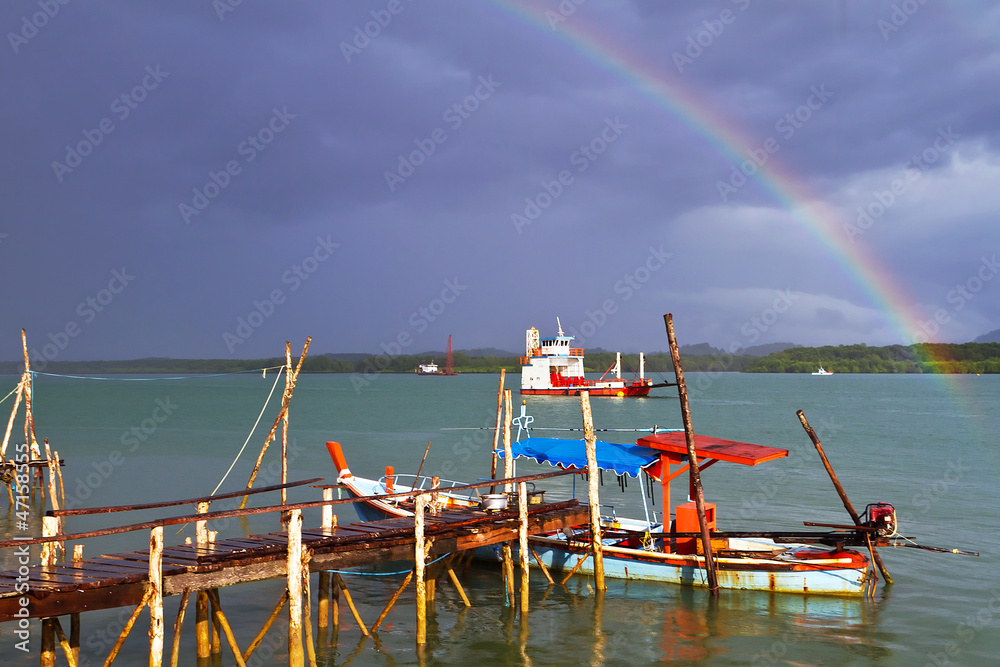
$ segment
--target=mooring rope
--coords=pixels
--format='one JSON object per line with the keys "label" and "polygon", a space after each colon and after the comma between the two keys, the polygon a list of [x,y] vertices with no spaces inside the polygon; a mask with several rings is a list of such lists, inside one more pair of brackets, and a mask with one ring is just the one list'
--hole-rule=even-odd
{"label": "mooring rope", "polygon": [[267,367],[222,373],[189,375],[190,376],[158,377],[136,378],[104,377],[98,376],[87,376],[51,373],[31,370],[32,375],[43,375],[51,377],[58,377],[71,379],[92,380],[117,381],[150,381],[173,380],[183,380],[225,376],[259,372],[276,369],[282,369],[285,365],[279,366]]}
{"label": "mooring rope", "polygon": [[[282,375],[282,371],[278,371],[273,385],[262,409],[246,440],[236,456],[236,457],[223,477],[215,488],[211,493],[210,496],[215,494],[225,481],[231,471],[232,471],[253,435],[270,401],[276,387]],[[285,365],[276,368],[284,369]]]}
{"label": "mooring rope", "polygon": [[[410,572],[410,569],[406,569],[398,572],[388,572],[384,573],[380,572],[363,572],[339,570],[323,570],[325,571],[344,575],[373,576],[393,576],[406,574]],[[436,559],[425,564],[425,567],[431,565],[452,555],[451,553],[443,555]]]}

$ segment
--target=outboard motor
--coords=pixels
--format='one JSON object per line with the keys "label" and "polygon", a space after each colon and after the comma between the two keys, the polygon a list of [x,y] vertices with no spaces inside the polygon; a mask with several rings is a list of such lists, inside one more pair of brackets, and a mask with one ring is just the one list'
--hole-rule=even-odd
{"label": "outboard motor", "polygon": [[896,534],[897,524],[896,514],[893,505],[883,502],[879,502],[867,505],[865,512],[867,516],[867,520],[862,523],[866,526],[875,528],[875,534],[881,537],[888,537]]}

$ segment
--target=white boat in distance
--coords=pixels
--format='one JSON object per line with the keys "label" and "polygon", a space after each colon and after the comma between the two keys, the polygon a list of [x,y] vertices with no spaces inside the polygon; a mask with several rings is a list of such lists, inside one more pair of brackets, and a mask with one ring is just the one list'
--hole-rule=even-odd
{"label": "white boat in distance", "polygon": [[820,367],[817,371],[811,374],[815,376],[820,375],[830,375],[834,374],[833,371],[827,371],[824,367]]}

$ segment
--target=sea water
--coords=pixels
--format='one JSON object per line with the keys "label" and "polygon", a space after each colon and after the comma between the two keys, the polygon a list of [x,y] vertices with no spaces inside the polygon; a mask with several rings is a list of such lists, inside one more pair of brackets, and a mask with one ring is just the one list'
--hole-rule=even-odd
{"label": "sea water", "polygon": [[[1000,654],[1000,454],[998,450],[1000,376],[697,374],[687,375],[693,426],[697,433],[784,448],[790,456],[754,468],[721,462],[703,472],[706,500],[716,504],[720,530],[800,530],[804,521],[840,524],[851,522],[795,412],[803,409],[856,509],[881,500],[895,505],[901,533],[921,544],[982,552],[979,558],[901,548],[879,550],[895,584],[879,587],[874,600],[723,590],[715,601],[706,591],[645,582],[609,580],[606,594],[596,596],[590,579],[576,576],[565,586],[550,586],[533,570],[528,624],[510,610],[497,567],[474,564],[462,579],[473,606],[466,608],[448,581],[441,582],[430,621],[425,663],[448,665],[699,664],[738,665],[993,665]],[[63,472],[68,507],[90,507],[192,498],[211,493],[234,464],[219,493],[244,487],[279,408],[283,378],[264,407],[276,377],[272,372],[180,379],[116,376],[102,380],[36,375],[34,390],[35,429],[65,461]],[[498,382],[497,375],[460,375],[455,377],[302,375],[289,410],[288,480],[336,477],[323,443],[340,441],[354,474],[378,478],[389,464],[398,472],[415,472],[430,441],[424,472],[464,481],[488,478]],[[337,632],[320,642],[319,665],[418,665],[412,586],[389,615],[376,638],[364,639],[344,604]],[[676,388],[663,388],[644,399],[593,398],[596,428],[681,427]],[[250,642],[282,594],[283,580],[222,588],[222,603],[242,649]],[[363,568],[344,577],[363,618],[370,626],[402,580],[407,564]],[[102,664],[131,609],[83,613],[80,664]],[[578,397],[524,397],[533,428],[580,428],[582,421]],[[658,494],[644,503],[639,482],[631,479],[623,494],[615,477],[606,476],[600,493],[605,512],[636,517],[661,509]],[[190,513],[191,505],[159,510],[67,518],[65,531],[76,532]],[[0,625],[0,660],[6,665],[32,665],[38,660],[39,622],[33,621],[29,655],[17,650],[11,624]],[[275,515],[212,522],[220,539],[279,530]],[[147,532],[88,539],[84,556],[146,548]],[[286,622],[278,622],[250,664],[287,665]],[[145,612],[118,657],[117,665],[146,664],[148,647]],[[266,453],[255,487],[280,483],[280,438]],[[194,664],[193,609],[188,607],[180,664]],[[543,485],[552,500],[573,493],[573,481],[563,477]],[[319,490],[306,486],[289,490],[290,502],[320,499]],[[642,433],[601,431],[600,439],[631,443]],[[178,597],[165,599],[168,650]],[[0,534],[15,536],[14,517],[0,509]],[[181,544],[192,530],[165,529],[165,544]],[[685,501],[686,475],[673,484],[673,503]],[[516,376],[510,377],[515,417],[521,412]],[[357,520],[348,505],[337,507],[340,523]],[[255,496],[255,505],[277,503],[277,493]],[[2,569],[17,567],[9,549],[0,556]],[[536,436],[579,437],[575,432],[535,431]],[[518,474],[550,470],[522,461]],[[40,532],[41,512],[34,506],[30,530]],[[319,511],[305,511],[306,526],[320,524]],[[237,500],[213,502],[212,510],[235,508]],[[222,665],[236,664],[223,641]],[[1,376],[4,395],[18,378]],[[0,410],[9,415],[10,398]]]}

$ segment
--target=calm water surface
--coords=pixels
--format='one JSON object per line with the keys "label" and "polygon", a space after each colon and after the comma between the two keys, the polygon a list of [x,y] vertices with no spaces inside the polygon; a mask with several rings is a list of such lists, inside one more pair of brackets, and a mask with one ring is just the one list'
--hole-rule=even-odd
{"label": "calm water surface", "polygon": [[[466,610],[448,583],[441,586],[431,623],[427,663],[447,665],[700,664],[727,665],[992,665],[1000,663],[1000,538],[999,377],[846,375],[822,377],[790,375],[688,374],[694,427],[700,433],[786,448],[790,457],[755,468],[720,463],[703,474],[707,499],[717,504],[720,529],[799,529],[804,521],[844,523],[848,518],[794,412],[803,408],[856,507],[883,500],[895,504],[902,532],[928,545],[981,551],[979,559],[900,548],[881,551],[896,584],[869,601],[724,590],[714,605],[704,590],[611,579],[604,599],[595,597],[585,577],[549,589],[534,571],[528,627],[507,609],[498,570],[474,565],[464,581],[474,606]],[[64,475],[68,505],[84,507],[197,497],[213,491],[240,450],[270,391],[274,374],[150,381],[82,380],[39,376],[35,383],[36,428],[66,460]],[[428,441],[433,442],[424,471],[466,481],[488,476],[490,431],[442,429],[493,424],[498,376],[431,377],[379,376],[359,390],[349,375],[302,376],[292,402],[289,480],[334,476],[323,442],[340,440],[355,474],[377,476],[390,463],[400,472],[416,470]],[[412,587],[393,611],[377,639],[363,639],[345,608],[331,646],[319,648],[319,665],[416,665]],[[594,398],[596,427],[680,426],[679,404],[672,389],[659,389],[660,396],[643,399]],[[256,633],[284,589],[280,580],[223,589],[222,602],[243,648]],[[371,624],[401,580],[400,565],[346,577],[363,618]],[[102,663],[128,614],[115,610],[83,615],[82,664]],[[527,404],[536,426],[579,427],[581,420],[578,398],[530,397]],[[247,448],[220,491],[242,488],[278,409],[280,386]],[[613,479],[606,479],[601,498],[621,515],[642,516],[642,500],[634,480],[623,495]],[[277,530],[273,516],[212,524],[222,538]],[[145,532],[87,541],[86,555],[143,548]],[[145,613],[120,654],[117,665],[147,664]],[[5,626],[0,629],[0,661],[13,665],[37,664],[37,626],[28,657],[12,647],[16,640]],[[70,518],[66,529],[73,532],[153,518],[153,513]],[[278,626],[251,664],[286,664],[285,637]],[[277,448],[272,446],[256,486],[279,482]],[[194,664],[193,629],[186,623],[181,664]],[[571,482],[562,479],[547,486],[550,500],[571,492]],[[290,492],[291,501],[319,499],[309,487]],[[166,530],[166,543],[181,543],[191,531]],[[176,614],[178,599],[166,599],[167,626]],[[11,516],[0,515],[0,533],[12,534]],[[635,437],[619,432],[601,437],[626,443]],[[16,378],[1,375],[3,395],[16,384]],[[532,464],[519,464],[519,474],[544,470]],[[306,513],[306,524],[319,525],[319,513]],[[675,502],[683,500],[684,484],[675,484]],[[12,567],[11,554],[0,554],[1,567]],[[347,509],[338,511],[341,522],[355,519]],[[219,501],[212,509],[233,508],[234,501]],[[519,403],[516,377],[507,383]],[[235,664],[225,648],[222,664]]]}

